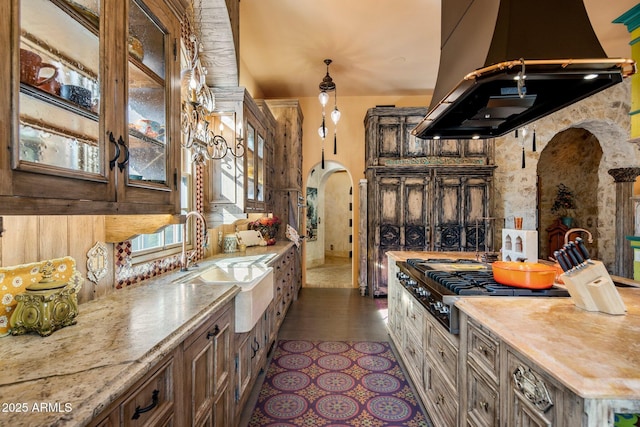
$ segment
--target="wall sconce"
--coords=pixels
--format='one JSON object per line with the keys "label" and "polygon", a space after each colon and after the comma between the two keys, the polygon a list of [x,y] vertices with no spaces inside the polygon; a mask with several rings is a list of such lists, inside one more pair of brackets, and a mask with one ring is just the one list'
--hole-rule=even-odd
{"label": "wall sconce", "polygon": [[[181,39],[184,61],[182,66],[181,79],[182,106],[181,113],[181,128],[182,134],[181,143],[182,147],[192,150],[192,162],[196,164],[204,164],[206,160],[220,159],[229,154],[237,158],[244,156],[244,147],[240,129],[240,136],[236,137],[233,131],[232,136],[235,140],[235,144],[229,144],[222,133],[225,126],[223,117],[228,116],[223,113],[214,113],[215,105],[215,96],[205,82],[207,71],[200,61],[199,54],[202,47],[188,19],[184,19],[183,24],[183,33],[188,34],[188,40]],[[220,134],[216,134],[215,118],[220,116],[219,125]],[[233,119],[231,123],[235,123]]]}
{"label": "wall sconce", "polygon": [[330,114],[331,119],[334,124],[334,155],[337,154],[337,124],[341,117],[341,113],[337,107],[337,90],[334,82],[329,73],[329,66],[333,61],[330,59],[325,59],[324,62],[327,68],[325,77],[319,85],[320,93],[318,97],[320,103],[322,107],[322,124],[318,131],[322,141],[322,159],[321,166],[324,170],[324,141],[328,132],[326,125],[326,117],[325,108],[330,98],[328,92],[334,92],[334,108]]}

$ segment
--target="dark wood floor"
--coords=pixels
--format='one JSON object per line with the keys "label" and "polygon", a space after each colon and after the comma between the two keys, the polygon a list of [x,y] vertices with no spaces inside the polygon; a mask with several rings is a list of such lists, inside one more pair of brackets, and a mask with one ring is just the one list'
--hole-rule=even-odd
{"label": "dark wood floor", "polygon": [[388,336],[383,314],[378,308],[375,302],[372,298],[361,296],[358,289],[320,288],[302,288],[299,294],[298,300],[293,302],[279,331],[278,338],[283,340],[300,339],[326,341],[388,341]]}
{"label": "dark wood floor", "polygon": [[[357,288],[348,289],[332,288],[302,288],[296,301],[292,302],[278,334],[278,340],[289,340],[302,339],[316,341],[389,341],[385,322],[386,310],[380,311],[374,299],[361,296]],[[240,426],[247,426],[265,376],[263,372],[258,379],[241,417]]]}

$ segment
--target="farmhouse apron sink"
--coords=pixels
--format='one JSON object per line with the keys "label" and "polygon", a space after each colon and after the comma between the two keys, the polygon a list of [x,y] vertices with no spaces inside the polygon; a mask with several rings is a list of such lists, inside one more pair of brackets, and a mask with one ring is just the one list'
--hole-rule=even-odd
{"label": "farmhouse apron sink", "polygon": [[247,332],[251,331],[273,299],[273,268],[259,265],[244,266],[222,265],[217,265],[206,270],[193,279],[192,283],[213,284],[233,284],[240,287],[241,291],[235,298],[235,329],[237,333]]}

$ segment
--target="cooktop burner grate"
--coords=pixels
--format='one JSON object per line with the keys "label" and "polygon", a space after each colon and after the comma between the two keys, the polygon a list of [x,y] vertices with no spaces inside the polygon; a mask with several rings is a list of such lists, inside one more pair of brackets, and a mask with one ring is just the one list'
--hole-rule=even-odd
{"label": "cooktop burner grate", "polygon": [[554,287],[547,289],[528,289],[509,286],[500,284],[496,282],[491,271],[475,271],[457,272],[435,271],[426,271],[425,276],[444,287],[452,293],[458,295],[502,296],[528,296],[551,297],[565,297],[569,295],[566,290],[558,287]]}

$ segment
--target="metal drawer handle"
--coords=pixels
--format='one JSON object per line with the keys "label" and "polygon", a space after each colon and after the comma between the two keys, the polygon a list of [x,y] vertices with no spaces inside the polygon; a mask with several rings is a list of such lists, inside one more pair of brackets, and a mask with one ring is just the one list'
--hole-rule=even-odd
{"label": "metal drawer handle", "polygon": [[479,405],[486,413],[488,410],[489,404],[487,402],[483,401],[481,401],[480,403],[479,401]]}
{"label": "metal drawer handle", "polygon": [[153,409],[158,405],[159,401],[159,389],[158,391],[157,389],[153,391],[152,396],[152,402],[149,406],[142,408],[139,407],[141,406],[137,406],[134,413],[132,417],[132,420],[137,420],[140,416],[140,414],[145,413],[152,410]]}
{"label": "metal drawer handle", "polygon": [[117,163],[119,170],[122,172],[127,164],[128,164],[130,156],[129,148],[125,144],[123,139],[122,136],[119,136],[118,141],[117,140],[118,145],[122,146],[125,151],[125,157],[123,161]]}
{"label": "metal drawer handle", "polygon": [[112,171],[116,164],[117,160],[120,156],[121,153],[120,148],[114,137],[113,132],[109,132],[109,141],[113,144],[114,144],[116,152],[114,157],[109,161],[110,171],[111,169]]}
{"label": "metal drawer handle", "polygon": [[438,349],[438,353],[439,353],[442,359],[444,359],[444,351],[442,347],[439,347]]}
{"label": "metal drawer handle", "polygon": [[439,405],[442,404],[444,404],[445,400],[445,398],[442,394],[438,394],[438,397],[437,395],[435,403]]}

